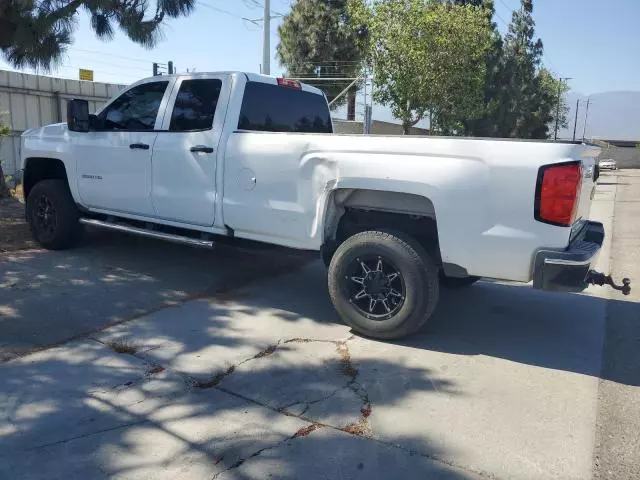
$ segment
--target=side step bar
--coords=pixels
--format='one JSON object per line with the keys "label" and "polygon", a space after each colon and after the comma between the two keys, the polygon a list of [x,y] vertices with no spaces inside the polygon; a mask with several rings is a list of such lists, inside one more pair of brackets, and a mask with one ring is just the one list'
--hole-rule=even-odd
{"label": "side step bar", "polygon": [[204,248],[212,248],[214,244],[213,241],[194,238],[145,229],[122,224],[87,218],[80,218],[80,223],[94,227],[107,229],[142,236],[158,239],[180,244]]}

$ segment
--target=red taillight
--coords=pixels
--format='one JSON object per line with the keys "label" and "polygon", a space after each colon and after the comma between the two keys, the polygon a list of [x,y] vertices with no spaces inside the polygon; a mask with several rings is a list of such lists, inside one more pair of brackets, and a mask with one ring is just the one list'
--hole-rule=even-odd
{"label": "red taillight", "polygon": [[582,171],[580,162],[573,162],[569,164],[560,164],[541,167],[539,174],[536,195],[535,218],[540,221],[560,226],[571,226],[574,222],[578,204],[582,180]]}
{"label": "red taillight", "polygon": [[301,90],[301,86],[300,82],[294,80],[282,78],[277,78],[277,82],[279,86]]}

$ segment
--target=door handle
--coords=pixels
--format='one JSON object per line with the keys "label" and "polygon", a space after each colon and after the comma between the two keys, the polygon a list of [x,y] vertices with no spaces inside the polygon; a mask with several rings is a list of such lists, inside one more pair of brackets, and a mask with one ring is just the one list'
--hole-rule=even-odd
{"label": "door handle", "polygon": [[140,143],[133,143],[129,145],[130,149],[136,149],[147,150],[150,148],[148,144]]}
{"label": "door handle", "polygon": [[203,145],[197,145],[190,148],[191,153],[192,152],[212,153],[215,151],[212,147],[208,147]]}

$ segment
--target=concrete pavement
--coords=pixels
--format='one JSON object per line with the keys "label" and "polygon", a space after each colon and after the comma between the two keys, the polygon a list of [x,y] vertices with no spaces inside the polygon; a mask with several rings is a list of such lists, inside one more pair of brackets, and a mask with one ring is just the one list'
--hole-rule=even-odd
{"label": "concrete pavement", "polygon": [[53,252],[38,249],[0,254],[0,359],[84,336],[107,326],[137,318],[151,312],[201,296],[219,296],[242,285],[294,270],[308,260],[309,256],[295,253],[268,255],[236,250],[221,246],[212,251],[195,249],[121,234],[90,231],[81,246],[73,250]]}
{"label": "concrete pavement", "polygon": [[[176,260],[169,263],[173,270],[165,275],[167,250],[145,258],[145,241],[135,240],[143,269],[121,249],[107,246],[106,259],[122,268],[119,276],[136,280],[111,291],[101,266],[104,245],[90,246],[72,270],[86,274],[56,277],[61,284],[44,290],[72,291],[74,278],[86,278],[100,286],[84,298],[86,313],[95,305],[90,327],[118,323],[80,340],[0,364],[0,478],[378,478],[443,478],[590,479],[595,457],[597,474],[627,461],[626,473],[634,473],[633,422],[626,428],[627,405],[637,405],[638,378],[629,364],[621,370],[614,354],[620,344],[632,350],[634,337],[620,340],[610,320],[617,317],[616,309],[637,313],[637,305],[603,289],[591,289],[583,296],[537,292],[527,286],[482,282],[464,291],[446,291],[427,331],[401,342],[378,342],[357,337],[338,321],[326,294],[325,271],[320,262],[293,261],[297,271],[277,276],[291,264],[270,270],[261,264],[253,270],[254,283],[243,287],[248,275],[238,276],[233,288],[215,290],[226,281],[233,265],[220,257],[202,278],[203,257],[186,258],[184,270]],[[592,214],[610,230],[618,181],[600,186]],[[26,305],[34,294],[16,304],[12,294],[0,299],[0,306],[21,316],[1,319],[2,323],[19,318],[30,327],[45,324]],[[42,256],[9,262],[8,271],[20,280],[43,266],[59,264]],[[124,294],[128,316],[131,308],[156,310],[130,321],[116,316],[107,300]],[[611,263],[616,274],[627,249],[616,254],[617,231]],[[65,299],[60,293],[52,300],[38,299],[40,312]],[[186,293],[168,305],[158,292],[175,291]],[[608,268],[611,234],[600,257],[601,268]],[[79,327],[85,315],[61,308]],[[23,346],[41,345],[55,337],[47,334]],[[636,188],[640,188],[640,177],[631,179]]]}
{"label": "concrete pavement", "polygon": [[640,225],[640,170],[624,170],[609,178],[616,188],[616,213],[613,223],[613,254],[611,260],[611,269],[618,274],[618,278],[625,276],[636,280],[635,287],[629,297],[608,302],[607,309],[607,324],[600,384],[596,445],[594,460],[595,477],[599,479],[625,479],[640,478],[640,307],[638,303],[640,299]]}

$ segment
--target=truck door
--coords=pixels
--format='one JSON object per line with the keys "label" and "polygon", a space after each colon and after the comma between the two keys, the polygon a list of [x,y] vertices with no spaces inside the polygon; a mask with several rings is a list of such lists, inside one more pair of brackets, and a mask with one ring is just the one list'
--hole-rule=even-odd
{"label": "truck door", "polygon": [[85,205],[99,209],[150,216],[154,214],[151,198],[151,157],[153,146],[157,136],[155,129],[162,101],[168,94],[169,80],[158,81],[153,80],[133,86],[116,98],[99,113],[92,131],[74,136],[74,154],[77,159],[77,178],[79,193]]}
{"label": "truck door", "polygon": [[308,155],[314,136],[298,135],[283,135],[279,133],[332,133],[332,125],[326,99],[319,90],[305,91],[303,86],[293,81],[273,78],[264,80],[247,82],[239,111],[237,131],[230,136],[226,146],[224,178],[224,224],[236,230],[240,236],[285,245],[300,245],[309,240],[317,208],[315,192],[325,186],[314,184],[321,181],[313,176],[313,162]]}
{"label": "truck door", "polygon": [[208,75],[204,77],[200,76],[179,78],[173,90],[163,124],[162,131],[158,134],[153,151],[152,164],[152,197],[156,215],[160,218],[209,227],[214,224],[216,193],[216,160],[218,153],[218,145],[226,112],[222,106],[227,104],[229,93],[229,80],[222,76]]}

